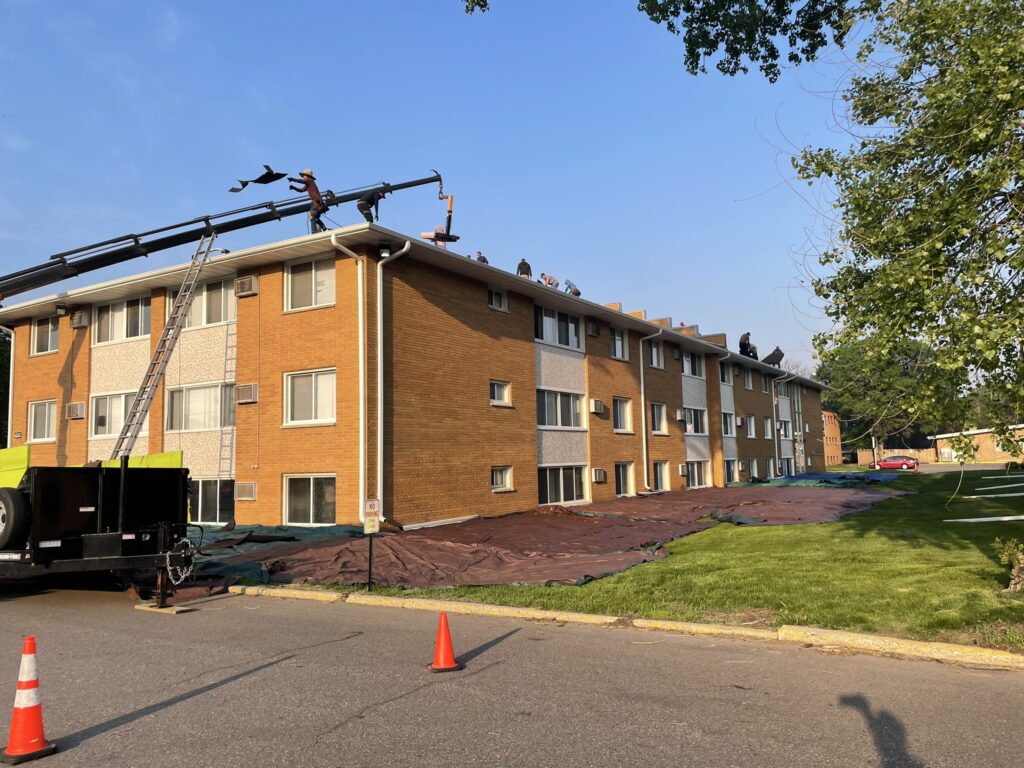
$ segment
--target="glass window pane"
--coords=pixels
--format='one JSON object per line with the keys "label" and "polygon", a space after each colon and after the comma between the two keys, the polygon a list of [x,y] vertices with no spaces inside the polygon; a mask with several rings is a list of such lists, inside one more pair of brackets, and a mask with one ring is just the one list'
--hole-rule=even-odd
{"label": "glass window pane", "polygon": [[131,300],[126,303],[126,336],[130,338],[139,336],[141,331],[141,309],[139,300]]}
{"label": "glass window pane", "polygon": [[548,504],[547,473],[546,469],[540,468],[538,470],[538,481],[539,499],[538,497],[539,504]]}
{"label": "glass window pane", "polygon": [[289,381],[291,389],[289,403],[291,421],[308,421],[313,419],[313,376],[309,374],[290,376]]}
{"label": "glass window pane", "polygon": [[562,469],[562,501],[568,501],[575,500],[575,495],[573,473],[572,468],[567,468]]}
{"label": "glass window pane", "polygon": [[111,340],[111,310],[109,305],[101,306],[97,309],[96,328],[96,342],[105,342]]}
{"label": "glass window pane", "polygon": [[293,309],[313,306],[313,263],[291,265],[290,271],[290,285],[289,308]]}
{"label": "glass window pane", "polygon": [[235,389],[235,384],[225,384],[221,389],[221,427],[228,427],[235,426],[235,414],[236,410]]}
{"label": "glass window pane", "polygon": [[549,503],[556,503],[562,500],[561,489],[561,473],[559,469],[550,467],[547,471],[547,490]]}
{"label": "glass window pane", "polygon": [[313,523],[332,524],[336,523],[335,504],[335,478],[315,477],[313,481]]}
{"label": "glass window pane", "polygon": [[234,479],[226,479],[219,482],[219,513],[218,522],[228,522],[234,519]]}
{"label": "glass window pane", "polygon": [[106,397],[99,397],[94,400],[93,414],[94,413],[93,433],[97,435],[109,434],[109,399]]}
{"label": "glass window pane", "polygon": [[335,372],[324,372],[316,374],[316,407],[315,418],[319,420],[331,420],[335,418],[335,390],[336,376]]}
{"label": "glass window pane", "polygon": [[189,484],[189,519],[193,522],[200,522],[200,486],[203,481],[193,480]]}
{"label": "glass window pane", "polygon": [[563,313],[558,313],[558,343],[564,345],[569,345],[570,338],[569,331],[569,319],[567,315]]}
{"label": "glass window pane", "polygon": [[575,348],[580,348],[580,318],[572,317],[569,324],[569,345]]}
{"label": "glass window pane", "polygon": [[141,335],[149,335],[151,330],[151,300],[148,296],[141,300],[141,320],[140,329]]}
{"label": "glass window pane", "polygon": [[218,522],[218,484],[216,480],[201,481],[200,498],[200,518],[202,522]]}
{"label": "glass window pane", "polygon": [[185,429],[193,430],[214,428],[218,426],[219,386],[194,388],[185,391]]}
{"label": "glass window pane", "polygon": [[224,293],[220,282],[205,285],[205,301],[206,317],[205,322],[208,324],[218,323],[224,321]]}
{"label": "glass window pane", "polygon": [[580,500],[584,499],[583,480],[583,467],[576,467],[571,469],[574,479],[574,500]]}
{"label": "glass window pane", "polygon": [[315,262],[316,291],[315,298],[315,304],[319,306],[327,304],[333,304],[335,300],[335,271],[333,259],[326,259]]}
{"label": "glass window pane", "polygon": [[307,523],[311,522],[310,506],[311,478],[289,478],[287,482],[287,522],[292,523]]}
{"label": "glass window pane", "polygon": [[111,340],[120,340],[125,338],[125,303],[111,305]]}
{"label": "glass window pane", "polygon": [[39,404],[32,404],[32,431],[31,435],[32,439],[41,439],[45,437],[45,409]]}
{"label": "glass window pane", "polygon": [[227,280],[224,284],[227,297],[226,305],[227,313],[227,320],[235,320],[237,311],[237,299],[234,292],[234,280]]}
{"label": "glass window pane", "polygon": [[563,426],[574,426],[573,411],[573,396],[566,394],[559,395],[560,405],[560,424]]}
{"label": "glass window pane", "polygon": [[182,429],[183,402],[183,390],[170,390],[168,393],[167,418],[167,424],[166,428],[169,430],[178,430]]}

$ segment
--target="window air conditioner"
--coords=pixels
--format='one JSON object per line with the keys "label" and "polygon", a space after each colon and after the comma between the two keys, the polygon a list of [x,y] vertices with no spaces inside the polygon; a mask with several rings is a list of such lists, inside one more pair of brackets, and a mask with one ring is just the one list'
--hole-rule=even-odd
{"label": "window air conditioner", "polygon": [[82,328],[86,328],[88,324],[88,317],[85,311],[80,310],[72,313],[70,320],[70,326],[77,329]]}
{"label": "window air conditioner", "polygon": [[686,420],[685,409],[680,408],[676,410],[676,420],[681,422]]}
{"label": "window air conditioner", "polygon": [[586,324],[586,328],[588,336],[594,337],[598,337],[600,334],[600,328],[599,324],[595,321],[588,320]]}
{"label": "window air conditioner", "polygon": [[592,468],[592,478],[594,483],[605,483],[607,480],[607,473],[605,469],[601,468]]}
{"label": "window air conditioner", "polygon": [[256,500],[256,482],[236,482],[234,487],[235,489],[235,500],[244,501],[252,501]]}
{"label": "window air conditioner", "polygon": [[85,402],[75,402],[73,403],[67,403],[65,407],[65,418],[69,420],[78,419],[83,419],[85,416]]}
{"label": "window air conditioner", "polygon": [[590,399],[590,412],[594,414],[603,414],[605,409],[603,401],[599,399]]}
{"label": "window air conditioner", "polygon": [[673,348],[673,358],[676,360],[681,360],[682,358],[682,353],[680,349],[679,348],[675,348],[674,350]]}
{"label": "window air conditioner", "polygon": [[257,276],[253,275],[240,277],[235,280],[235,295],[240,298],[243,297],[258,295],[258,283]]}
{"label": "window air conditioner", "polygon": [[236,404],[258,403],[258,384],[241,384],[236,386],[235,393]]}
{"label": "window air conditioner", "polygon": [[741,428],[745,425],[745,421],[744,417],[737,417],[736,420],[736,424],[737,428]]}
{"label": "window air conditioner", "polygon": [[679,463],[678,466],[678,475],[681,477],[687,477],[687,469],[685,463]]}

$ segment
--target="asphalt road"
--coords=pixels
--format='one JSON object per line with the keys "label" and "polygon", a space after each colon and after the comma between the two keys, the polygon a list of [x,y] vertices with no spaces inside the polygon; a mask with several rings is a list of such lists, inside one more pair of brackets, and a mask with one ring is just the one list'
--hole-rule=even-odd
{"label": "asphalt road", "polygon": [[446,675],[428,673],[438,616],[425,612],[235,596],[210,599],[192,613],[174,616],[138,612],[125,594],[83,590],[42,592],[0,585],[0,690],[6,683],[13,703],[22,634],[37,634],[46,732],[61,751],[33,765],[90,767],[299,766],[316,768],[368,766],[786,766],[942,766],[979,768],[1019,764],[1024,707],[1023,673],[970,670],[927,662],[830,655],[796,647],[690,638],[650,632],[460,616],[450,616],[456,653],[467,669]]}

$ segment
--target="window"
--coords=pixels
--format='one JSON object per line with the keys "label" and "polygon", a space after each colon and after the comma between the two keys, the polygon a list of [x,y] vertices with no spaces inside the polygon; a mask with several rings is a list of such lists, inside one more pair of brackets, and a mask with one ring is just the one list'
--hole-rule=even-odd
{"label": "window", "polygon": [[687,488],[698,488],[706,486],[706,478],[707,474],[706,469],[707,462],[703,461],[686,461],[687,479]]}
{"label": "window", "polygon": [[537,390],[537,410],[539,426],[574,428],[582,428],[582,396],[577,394],[554,392],[555,391]]}
{"label": "window", "polygon": [[791,422],[787,420],[779,420],[779,435],[781,439],[791,439],[792,436],[791,431]]}
{"label": "window", "polygon": [[[197,288],[185,319],[184,327],[188,328],[215,324],[235,320],[236,316],[237,301],[234,294],[234,279],[208,283]],[[168,315],[178,294],[177,289],[170,294],[167,309]]]}
{"label": "window", "polygon": [[580,336],[580,318],[535,305],[535,338],[545,342],[580,350],[581,345]]}
{"label": "window", "polygon": [[631,406],[631,399],[614,397],[613,400],[613,430],[619,432],[632,432]]}
{"label": "window", "polygon": [[95,307],[94,323],[94,343],[103,343],[146,336],[150,334],[151,309],[149,296]]}
{"label": "window", "polygon": [[758,466],[756,457],[748,460],[748,471],[749,479],[753,480],[756,477],[758,477]]}
{"label": "window", "polygon": [[58,318],[55,316],[50,318],[37,319],[32,321],[32,334],[31,349],[34,356],[58,351]]}
{"label": "window", "polygon": [[628,462],[615,463],[615,496],[629,496],[634,495],[633,486],[633,464]]}
{"label": "window", "polygon": [[790,476],[794,474],[793,469],[793,458],[781,458],[780,461],[780,473],[785,476]]}
{"label": "window", "polygon": [[732,413],[722,412],[722,432],[723,436],[735,436],[735,415]]}
{"label": "window", "polygon": [[583,481],[583,466],[566,466],[564,467],[543,467],[538,469],[539,504],[565,503],[585,500]]}
{"label": "window", "polygon": [[763,423],[764,439],[772,439],[773,435],[773,426],[771,417],[763,417]]}
{"label": "window", "polygon": [[777,389],[778,395],[781,397],[790,398],[790,386],[788,382],[782,382],[778,384]]}
{"label": "window", "polygon": [[651,368],[664,368],[664,355],[662,342],[653,340],[650,343],[649,363]]}
{"label": "window", "polygon": [[773,457],[769,457],[767,460],[767,477],[771,478],[776,476],[775,469],[775,461]]}
{"label": "window", "polygon": [[488,306],[493,309],[506,312],[508,311],[508,304],[507,293],[504,291],[488,288]]}
{"label": "window", "polygon": [[613,358],[621,360],[628,360],[628,332],[620,329],[611,328],[611,354]]}
{"label": "window", "polygon": [[750,391],[753,387],[753,378],[751,369],[744,367],[743,372],[744,387]]}
{"label": "window", "polygon": [[29,403],[29,442],[53,441],[56,437],[57,404],[56,400]]}
{"label": "window", "polygon": [[218,429],[235,425],[235,388],[233,384],[214,384],[171,389],[167,390],[166,423],[166,431],[192,431]]}
{"label": "window", "polygon": [[654,491],[665,491],[670,490],[668,463],[667,461],[655,461],[653,465],[653,477],[652,479]]}
{"label": "window", "polygon": [[720,380],[722,384],[732,385],[732,379],[730,371],[730,365],[721,361],[719,362],[720,376]]}
{"label": "window", "polygon": [[137,393],[124,393],[92,397],[92,410],[91,433],[94,437],[114,436],[119,435],[123,426],[135,397]]}
{"label": "window", "polygon": [[747,438],[756,438],[756,423],[755,418],[753,414],[748,414],[746,419]]}
{"label": "window", "polygon": [[510,383],[505,381],[491,380],[489,387],[491,405],[511,405],[510,394]]}
{"label": "window", "polygon": [[704,378],[704,362],[703,358],[699,353],[693,352],[684,353],[684,374],[700,378]]}
{"label": "window", "polygon": [[335,487],[336,481],[334,475],[314,475],[310,476],[285,476],[285,523],[296,525],[332,525],[336,523],[335,506]]}
{"label": "window", "polygon": [[686,430],[687,434],[702,435],[707,434],[706,427],[706,413],[703,409],[685,408]]}
{"label": "window", "polygon": [[320,259],[287,265],[286,271],[286,310],[292,310],[333,305],[335,301],[335,270],[333,257]]}
{"label": "window", "polygon": [[230,522],[234,517],[234,479],[193,479],[190,484],[189,503],[189,518],[192,523],[203,524],[222,524]]}
{"label": "window", "polygon": [[665,405],[660,403],[651,403],[651,429],[653,434],[667,434],[667,429]]}
{"label": "window", "polygon": [[336,373],[334,369],[286,374],[285,379],[285,424],[295,424],[333,423],[335,419],[335,407]]}
{"label": "window", "polygon": [[771,383],[772,379],[766,374],[762,373],[761,375],[762,385],[762,392],[766,394],[771,394]]}
{"label": "window", "polygon": [[739,482],[739,464],[737,460],[733,459],[724,459],[725,478],[726,482]]}
{"label": "window", "polygon": [[509,466],[491,467],[491,486],[493,492],[497,492],[513,490],[512,479],[512,468]]}

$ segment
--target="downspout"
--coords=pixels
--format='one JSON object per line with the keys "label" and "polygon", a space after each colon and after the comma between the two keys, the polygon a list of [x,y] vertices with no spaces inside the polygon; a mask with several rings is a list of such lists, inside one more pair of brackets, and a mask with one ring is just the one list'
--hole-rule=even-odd
{"label": "downspout", "polygon": [[331,236],[331,244],[338,251],[352,258],[357,265],[357,308],[358,340],[358,492],[358,519],[362,520],[364,516],[364,501],[366,497],[367,441],[366,386],[365,311],[365,256],[359,254],[339,242],[335,231]]}
{"label": "downspout", "polygon": [[644,487],[647,492],[652,492],[649,481],[648,443],[649,439],[648,434],[646,414],[646,398],[645,394],[644,373],[646,362],[643,358],[643,343],[660,337],[665,330],[662,328],[654,334],[641,338],[639,346],[640,356],[640,383],[641,405],[642,429],[642,452],[644,468]]}
{"label": "downspout", "polygon": [[14,365],[15,361],[15,338],[14,329],[9,327],[0,325],[0,331],[6,331],[10,336],[9,373],[8,398],[8,412],[7,419],[8,423],[6,448],[12,448],[13,424],[12,418],[13,414]]}
{"label": "downspout", "polygon": [[384,418],[383,413],[384,401],[383,390],[384,384],[383,367],[383,269],[384,265],[405,255],[411,250],[411,242],[407,240],[404,245],[398,252],[390,254],[387,247],[381,247],[381,253],[388,253],[377,262],[376,286],[377,298],[376,314],[377,368],[377,439],[376,443],[377,465],[376,493],[379,501],[380,517],[382,521],[386,519],[384,504],[383,482],[384,478],[383,464],[384,450],[383,446],[384,434]]}

